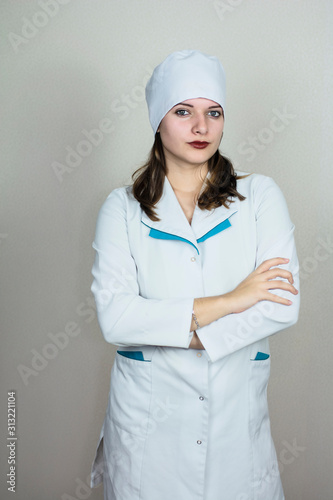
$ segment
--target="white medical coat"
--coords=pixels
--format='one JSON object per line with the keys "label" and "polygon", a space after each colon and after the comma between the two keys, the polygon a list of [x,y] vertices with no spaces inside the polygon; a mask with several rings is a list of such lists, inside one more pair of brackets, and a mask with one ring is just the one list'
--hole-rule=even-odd
{"label": "white medical coat", "polygon": [[91,487],[103,482],[106,500],[283,500],[284,496],[279,474],[276,454],[271,435],[266,393],[270,369],[269,336],[296,323],[300,298],[282,290],[272,291],[291,299],[293,303],[290,307],[264,300],[242,313],[227,315],[196,331],[206,350],[188,349],[192,336],[190,328],[194,298],[222,294],[231,291],[263,261],[275,257],[286,257],[291,261],[284,267],[292,271],[297,289],[299,268],[293,236],[294,230],[283,195],[273,179],[262,175],[252,174],[237,181],[237,190],[247,198],[244,202],[234,198],[229,208],[222,207],[209,211],[196,208],[190,226],[167,178],[157,210],[160,221],[154,222],[149,219],[131,193],[131,187],[118,188],[112,191],[100,209],[93,247],[96,251],[92,272],[94,279],[91,289],[95,297],[99,324],[106,341],[119,346],[112,369],[109,401],[92,470]]}

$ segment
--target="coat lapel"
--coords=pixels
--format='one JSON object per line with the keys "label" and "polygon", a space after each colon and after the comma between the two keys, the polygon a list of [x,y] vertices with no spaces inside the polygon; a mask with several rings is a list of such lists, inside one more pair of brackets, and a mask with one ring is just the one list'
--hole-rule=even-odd
{"label": "coat lapel", "polygon": [[141,222],[151,229],[149,236],[160,239],[173,239],[182,240],[194,246],[199,254],[199,243],[231,226],[229,218],[238,211],[238,199],[227,208],[223,206],[212,210],[201,210],[197,205],[195,208],[191,226],[189,223],[180,205],[169,181],[167,177],[165,177],[162,197],[156,205],[156,212],[160,220],[158,221],[153,221],[142,211]]}

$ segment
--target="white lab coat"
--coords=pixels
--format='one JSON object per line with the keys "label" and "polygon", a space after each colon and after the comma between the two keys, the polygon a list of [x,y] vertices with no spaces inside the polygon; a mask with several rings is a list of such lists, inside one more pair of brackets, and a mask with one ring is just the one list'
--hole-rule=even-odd
{"label": "white lab coat", "polygon": [[[157,205],[158,222],[151,221],[141,209],[128,187],[115,189],[107,198],[99,213],[93,246],[96,252],[92,273],[94,280],[91,288],[96,300],[99,324],[106,341],[119,346],[111,374],[111,383],[108,406],[92,470],[91,487],[103,481],[106,500],[283,500],[284,496],[279,474],[276,453],[271,436],[266,392],[270,369],[268,336],[297,322],[300,298],[282,290],[274,291],[291,299],[294,305],[287,306],[264,301],[239,314],[230,314],[197,331],[205,350],[188,349],[192,336],[190,328],[194,298],[221,294],[231,291],[263,261],[273,257],[286,257],[291,260],[286,266],[293,274],[297,289],[299,269],[293,235],[294,230],[283,195],[273,180],[263,175],[252,174],[236,183],[238,189],[246,198],[245,202],[234,199],[229,208],[221,207],[211,211],[195,208],[191,226],[187,220],[167,178],[164,184],[163,196]],[[139,355],[127,351],[141,351]]]}

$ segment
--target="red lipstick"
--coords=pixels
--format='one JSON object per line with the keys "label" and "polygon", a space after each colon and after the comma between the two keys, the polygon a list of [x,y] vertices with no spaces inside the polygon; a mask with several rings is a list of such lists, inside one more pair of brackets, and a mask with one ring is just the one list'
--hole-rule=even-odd
{"label": "red lipstick", "polygon": [[206,148],[209,144],[209,142],[201,141],[193,141],[188,144],[197,149],[202,149]]}

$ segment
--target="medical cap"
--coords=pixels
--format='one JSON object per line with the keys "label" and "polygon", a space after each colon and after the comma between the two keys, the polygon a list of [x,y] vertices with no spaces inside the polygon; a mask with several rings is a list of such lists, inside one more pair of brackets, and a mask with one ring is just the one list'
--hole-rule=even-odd
{"label": "medical cap", "polygon": [[226,90],[224,69],[219,60],[214,56],[210,56],[196,50],[182,50],[171,54],[160,64],[155,68],[146,86],[146,99],[148,106],[150,123],[155,134],[161,121],[168,111],[177,104],[187,99],[204,98],[217,102],[225,112],[225,94]]}

